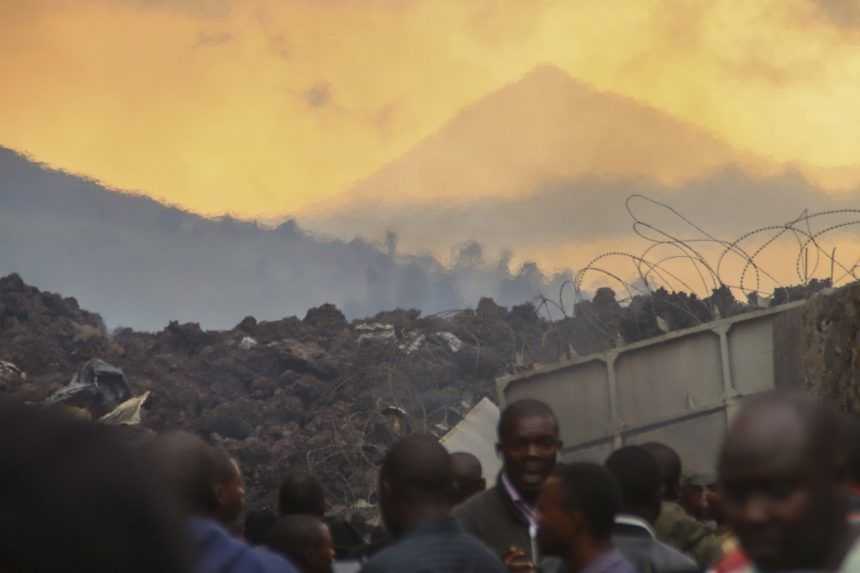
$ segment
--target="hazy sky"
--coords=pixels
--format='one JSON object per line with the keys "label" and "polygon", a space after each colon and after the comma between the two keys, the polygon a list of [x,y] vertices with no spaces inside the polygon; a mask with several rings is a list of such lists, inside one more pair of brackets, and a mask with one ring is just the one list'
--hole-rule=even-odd
{"label": "hazy sky", "polygon": [[352,184],[397,158],[445,124],[465,106],[519,78],[540,63],[551,63],[589,86],[629,97],[704,129],[739,152],[797,166],[831,184],[856,184],[860,89],[860,6],[855,0],[237,0],[0,0],[0,144],[26,152],[36,159],[206,214],[227,212],[246,217],[301,216],[317,203],[345,200]]}

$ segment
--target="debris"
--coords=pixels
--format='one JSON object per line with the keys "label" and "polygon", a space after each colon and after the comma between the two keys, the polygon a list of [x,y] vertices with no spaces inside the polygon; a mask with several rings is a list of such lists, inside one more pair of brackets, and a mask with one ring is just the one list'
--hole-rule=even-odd
{"label": "debris", "polygon": [[359,499],[352,505],[352,509],[357,510],[368,509],[372,509],[376,507],[364,499]]}
{"label": "debris", "polygon": [[[239,461],[245,474],[249,507],[266,504],[288,468],[300,467],[319,475],[333,506],[349,514],[357,500],[375,501],[377,469],[389,447],[402,435],[418,430],[439,434],[454,430],[479,397],[494,394],[496,376],[580,354],[584,356],[620,345],[660,334],[655,313],[677,330],[710,319],[716,307],[725,317],[757,308],[736,302],[729,289],[719,289],[707,300],[659,289],[622,307],[607,288],[596,301],[577,301],[574,317],[549,323],[530,303],[507,309],[485,298],[477,310],[463,309],[424,317],[415,309],[390,310],[349,325],[338,308],[328,304],[309,310],[303,320],[293,316],[271,321],[245,318],[235,329],[208,332],[196,324],[173,322],[160,332],[137,332],[126,327],[105,335],[98,315],[80,309],[75,300],[37,290],[16,277],[0,278],[0,360],[15,367],[0,366],[0,393],[35,403],[59,403],[88,418],[119,425],[115,430],[132,432],[187,430],[208,435]],[[491,436],[487,457],[495,460]],[[71,384],[68,377],[80,370]]]}
{"label": "debris", "polygon": [[371,342],[390,341],[396,339],[396,332],[394,326],[390,324],[380,323],[361,323],[355,327],[355,330],[361,333],[358,338],[359,344],[367,342]]}
{"label": "debris", "polygon": [[456,353],[460,351],[463,347],[463,343],[457,336],[452,333],[448,332],[438,332],[434,335],[440,338],[445,341],[452,352]]}
{"label": "debris", "polygon": [[95,416],[103,415],[130,398],[131,394],[124,372],[120,369],[100,359],[92,359],[82,366],[67,385],[53,394],[44,401],[46,405],[62,404],[85,409]]}
{"label": "debris", "polygon": [[408,355],[410,355],[421,349],[427,338],[425,334],[417,334],[413,333],[411,337],[413,339],[407,344],[401,344],[397,347],[402,351]]}
{"label": "debris", "polygon": [[143,394],[129,399],[118,406],[113,410],[99,419],[99,422],[110,425],[136,425],[141,423],[141,410],[150,395],[149,390]]}
{"label": "debris", "polygon": [[405,409],[397,406],[387,406],[382,410],[382,414],[388,419],[389,429],[396,435],[404,435],[410,433],[411,427],[409,416]]}
{"label": "debris", "polygon": [[24,372],[13,363],[4,361],[0,361],[0,381],[4,382],[7,381],[24,381],[28,378],[25,372]]}

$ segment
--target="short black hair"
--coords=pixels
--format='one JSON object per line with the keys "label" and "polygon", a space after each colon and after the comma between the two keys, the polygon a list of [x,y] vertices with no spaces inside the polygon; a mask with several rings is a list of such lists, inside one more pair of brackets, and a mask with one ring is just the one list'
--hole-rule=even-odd
{"label": "short black hair", "polygon": [[402,439],[391,448],[385,457],[380,473],[381,478],[387,481],[395,491],[395,495],[405,501],[438,503],[446,505],[450,503],[453,477],[450,454],[433,436],[425,434],[413,434]]}
{"label": "short black hair", "polygon": [[112,428],[73,418],[59,411],[41,409],[0,398],[0,545],[0,571],[85,571],[96,573],[119,571],[146,573],[157,571],[176,573],[189,571],[191,564],[184,521],[158,481],[146,452],[135,450]]}
{"label": "short black hair", "polygon": [[282,517],[278,519],[270,531],[265,544],[269,548],[283,555],[297,565],[305,565],[307,550],[322,542],[321,531],[325,524],[318,516],[295,514]]}
{"label": "short black hair", "polygon": [[656,442],[642,443],[642,447],[652,455],[657,462],[660,471],[664,494],[670,498],[678,494],[681,482],[682,472],[682,461],[678,453],[672,448],[664,443]]}
{"label": "short black hair", "polygon": [[267,543],[271,530],[278,519],[276,515],[273,511],[266,509],[260,510],[252,510],[247,513],[245,518],[244,531],[245,538],[251,545],[261,545]]}
{"label": "short black hair", "polygon": [[804,434],[803,455],[810,460],[814,460],[814,468],[816,472],[836,479],[844,478],[845,460],[844,444],[846,432],[844,416],[840,416],[830,401],[799,390],[783,390],[779,389],[761,393],[747,399],[724,440],[719,457],[719,465],[721,474],[739,442],[746,442],[744,433],[737,430],[737,426],[741,421],[756,420],[763,416],[769,416],[776,410],[783,409],[792,412],[796,418],[798,426]]}
{"label": "short black hair", "polygon": [[483,477],[483,469],[480,460],[473,454],[469,452],[455,452],[450,454],[453,468],[458,477],[465,477],[471,479],[479,479]]}
{"label": "short black hair", "polygon": [[653,505],[659,499],[661,484],[661,475],[658,464],[654,456],[640,446],[631,445],[620,448],[611,454],[607,459],[605,465],[616,480],[619,486],[624,508],[628,511],[643,509]]}
{"label": "short black hair", "polygon": [[615,517],[621,508],[621,496],[619,487],[612,475],[607,469],[599,465],[591,463],[579,462],[580,463],[563,464],[557,467],[554,474],[560,481],[563,499],[563,509],[567,512],[582,512],[587,521],[590,533],[596,540],[603,541],[610,539],[613,531]]}
{"label": "short black hair", "polygon": [[290,472],[280,485],[278,495],[278,511],[281,516],[301,514],[323,517],[325,513],[325,498],[322,483],[315,477],[306,471],[299,470]]}
{"label": "short black hair", "polygon": [[504,442],[506,437],[510,435],[514,425],[517,420],[528,417],[547,417],[552,419],[558,433],[558,421],[552,409],[546,403],[539,400],[529,398],[515,401],[511,403],[503,410],[499,419],[497,430],[499,442]]}

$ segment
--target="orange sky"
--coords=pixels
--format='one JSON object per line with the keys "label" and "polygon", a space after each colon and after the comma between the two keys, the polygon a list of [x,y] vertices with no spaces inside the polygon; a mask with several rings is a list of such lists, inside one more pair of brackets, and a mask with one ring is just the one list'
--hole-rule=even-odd
{"label": "orange sky", "polygon": [[592,86],[632,97],[706,129],[740,150],[783,163],[794,163],[830,183],[857,184],[860,164],[856,157],[860,119],[860,15],[853,0],[469,0],[2,0],[0,28],[0,144],[26,152],[40,160],[203,213],[269,218],[284,214],[301,215],[319,201],[337,202],[356,180],[366,177],[434,131],[466,105],[547,61]]}

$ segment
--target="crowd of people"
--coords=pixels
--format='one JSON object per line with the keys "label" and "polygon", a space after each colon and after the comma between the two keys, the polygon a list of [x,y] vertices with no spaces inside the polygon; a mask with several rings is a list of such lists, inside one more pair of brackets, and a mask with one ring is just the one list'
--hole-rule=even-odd
{"label": "crowd of people", "polygon": [[386,534],[370,539],[341,520],[327,518],[323,487],[312,474],[288,470],[277,494],[276,512],[246,511],[241,467],[226,452],[189,433],[175,432],[133,444],[114,430],[49,410],[0,400],[0,573],[35,571],[249,573],[330,573],[337,569],[375,573],[402,572],[524,573],[533,572],[637,573],[815,571],[860,572],[860,424],[808,395],[778,392],[747,399],[730,426],[716,464],[716,475],[686,474],[679,453],[663,443],[627,444],[600,462],[561,463],[560,424],[549,405],[530,399],[513,402],[503,410],[498,427],[498,451],[503,463],[498,476],[484,476],[479,460],[466,452],[449,453],[434,437],[418,433],[403,438],[388,451],[378,472],[378,503]]}

